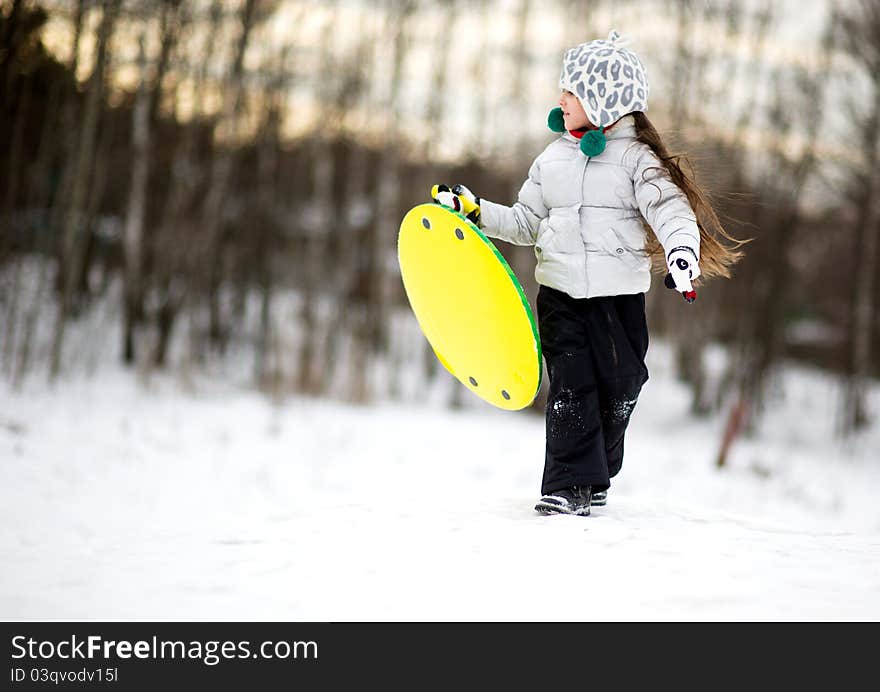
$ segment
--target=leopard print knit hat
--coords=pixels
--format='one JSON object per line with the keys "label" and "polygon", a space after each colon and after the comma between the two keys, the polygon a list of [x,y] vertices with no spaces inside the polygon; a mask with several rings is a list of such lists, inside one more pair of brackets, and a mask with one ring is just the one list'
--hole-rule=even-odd
{"label": "leopard print knit hat", "polygon": [[[623,47],[624,41],[616,30],[612,30],[606,40],[594,40],[569,49],[564,53],[563,66],[559,82],[560,88],[570,91],[577,96],[589,119],[600,130],[586,133],[592,135],[586,143],[582,138],[582,149],[593,149],[601,143],[601,148],[594,155],[604,150],[604,128],[613,123],[621,117],[635,111],[647,111],[648,84],[646,70],[635,53]],[[556,119],[552,111],[548,123],[554,131],[562,132],[561,111]]]}

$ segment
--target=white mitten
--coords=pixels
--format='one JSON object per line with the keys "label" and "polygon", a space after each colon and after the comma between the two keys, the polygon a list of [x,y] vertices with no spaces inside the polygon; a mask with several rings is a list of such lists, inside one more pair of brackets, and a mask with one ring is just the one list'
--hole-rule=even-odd
{"label": "white mitten", "polygon": [[675,248],[668,253],[667,260],[669,271],[664,283],[668,288],[680,291],[687,302],[692,303],[696,298],[696,293],[691,282],[700,276],[700,272],[697,255],[692,248],[685,246]]}
{"label": "white mitten", "polygon": [[480,198],[475,196],[466,186],[458,184],[450,189],[447,185],[441,184],[432,186],[431,196],[434,202],[442,205],[461,213],[477,227],[481,227],[481,221]]}

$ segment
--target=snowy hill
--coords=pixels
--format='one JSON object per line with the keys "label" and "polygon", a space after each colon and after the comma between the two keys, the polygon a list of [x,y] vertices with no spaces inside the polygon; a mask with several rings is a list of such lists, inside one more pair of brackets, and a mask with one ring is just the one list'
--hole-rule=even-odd
{"label": "snowy hill", "polygon": [[70,378],[53,389],[32,381],[19,394],[0,388],[0,618],[340,620],[482,620],[753,619],[879,619],[880,603],[880,438],[875,430],[845,450],[831,438],[834,383],[815,372],[788,371],[784,383],[786,393],[756,439],[739,442],[724,473],[712,468],[722,421],[689,421],[686,392],[671,380],[666,351],[652,344],[651,374],[628,435],[625,468],[610,490],[608,505],[586,519],[535,514],[543,455],[543,420],[537,415],[496,411],[471,398],[461,412],[409,402],[362,408],[300,398],[274,404],[258,393],[204,380],[187,392],[170,378],[153,379],[146,388],[129,374],[106,368],[91,378]]}

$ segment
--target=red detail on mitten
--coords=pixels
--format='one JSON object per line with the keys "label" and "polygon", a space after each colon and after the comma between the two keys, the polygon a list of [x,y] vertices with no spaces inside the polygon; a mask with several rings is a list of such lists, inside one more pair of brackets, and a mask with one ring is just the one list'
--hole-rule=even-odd
{"label": "red detail on mitten", "polygon": [[690,303],[695,302],[697,295],[695,290],[690,290],[692,291],[683,292],[683,295],[686,301]]}

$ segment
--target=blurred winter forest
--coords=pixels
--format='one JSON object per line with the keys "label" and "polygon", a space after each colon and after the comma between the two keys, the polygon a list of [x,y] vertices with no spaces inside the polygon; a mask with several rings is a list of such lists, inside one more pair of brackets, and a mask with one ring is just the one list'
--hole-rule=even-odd
{"label": "blurred winter forest", "polygon": [[[410,395],[445,373],[423,340],[416,339],[396,261],[397,226],[408,208],[428,200],[433,182],[464,183],[482,197],[511,204],[532,160],[551,139],[545,117],[558,98],[557,81],[563,49],[619,29],[645,62],[652,88],[649,114],[672,150],[686,152],[733,236],[752,239],[731,280],[709,280],[690,307],[656,278],[648,297],[651,334],[675,344],[679,377],[691,387],[694,415],[725,415],[730,435],[751,425],[773,400],[777,368],[795,358],[840,376],[839,431],[846,435],[870,425],[866,385],[877,375],[878,235],[880,231],[880,0],[541,0],[224,0],[2,0],[0,33],[0,370],[11,382],[62,376],[112,340],[112,353],[138,374],[164,368],[185,373],[221,362],[245,363],[254,385],[274,394],[293,392],[359,402]],[[533,250],[498,244],[534,301]],[[720,343],[731,354],[720,376],[705,368],[705,347]],[[449,404],[468,394],[454,386]]]}

